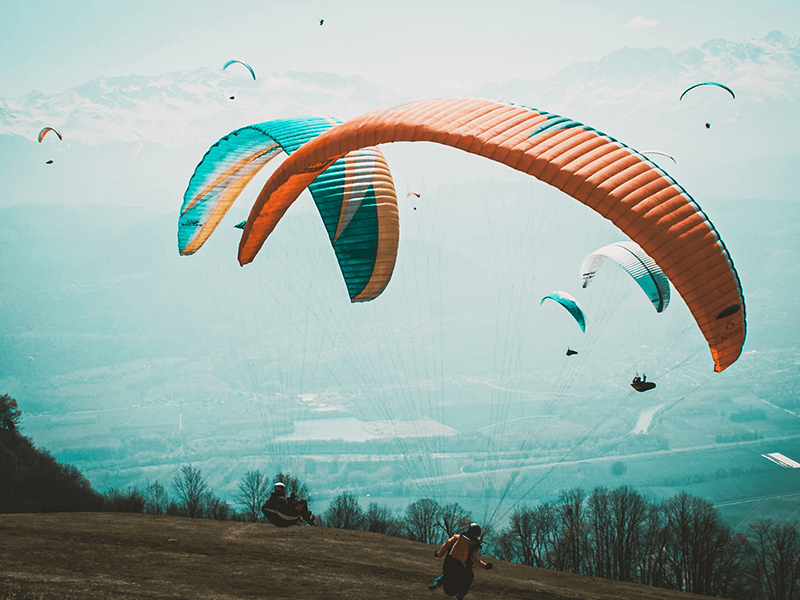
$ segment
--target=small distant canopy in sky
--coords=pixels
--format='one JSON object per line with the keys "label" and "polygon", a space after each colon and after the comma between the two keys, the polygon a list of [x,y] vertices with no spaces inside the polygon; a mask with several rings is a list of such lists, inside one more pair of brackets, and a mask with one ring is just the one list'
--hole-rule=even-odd
{"label": "small distant canopy in sky", "polygon": [[[728,86],[718,82],[708,81],[710,82],[703,82],[695,84],[691,86],[684,90],[679,99],[679,102],[690,91],[700,87],[709,86],[721,88],[729,93],[734,100],[735,98],[735,94],[733,90]],[[707,127],[710,124],[706,123]]]}
{"label": "small distant canopy in sky", "polygon": [[563,291],[554,291],[541,298],[540,305],[549,299],[564,307],[573,317],[583,332],[585,333],[586,329],[586,321],[584,312],[574,297],[568,293]]}
{"label": "small distant canopy in sky", "polygon": [[658,20],[646,18],[642,15],[639,15],[629,20],[624,26],[624,29],[631,31],[639,31],[655,27],[659,22]]}
{"label": "small distant canopy in sky", "polygon": [[641,153],[644,154],[659,155],[665,157],[669,159],[674,163],[677,164],[677,162],[674,157],[664,152],[656,150],[642,150]]}
{"label": "small distant canopy in sky", "polygon": [[788,468],[800,468],[800,463],[792,459],[787,457],[781,453],[775,452],[776,453],[765,454],[761,455],[765,458],[783,467]]}
{"label": "small distant canopy in sky", "polygon": [[256,80],[256,76],[254,71],[250,65],[241,61],[237,60],[228,60],[223,67],[223,70],[226,70],[230,66],[234,64],[239,64],[244,66],[250,73],[253,79]]}
{"label": "small distant canopy in sky", "polygon": [[63,140],[61,133],[56,129],[52,127],[45,127],[40,131],[38,135],[38,140],[41,144],[46,135],[50,132],[54,133],[58,138],[59,140]]}

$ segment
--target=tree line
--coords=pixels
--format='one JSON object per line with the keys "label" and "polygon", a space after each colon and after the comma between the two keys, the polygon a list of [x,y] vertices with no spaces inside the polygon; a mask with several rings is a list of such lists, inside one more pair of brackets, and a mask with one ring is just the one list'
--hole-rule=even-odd
{"label": "tree line", "polygon": [[722,520],[718,510],[704,499],[681,493],[662,501],[651,501],[629,486],[613,488],[598,487],[587,493],[579,488],[562,492],[557,501],[515,509],[507,525],[493,540],[493,550],[498,558],[534,566],[712,596],[750,600],[797,600],[800,596],[800,532],[796,523],[775,523],[769,520],[759,520],[748,526],[745,533],[736,532]]}
{"label": "tree line", "polygon": [[[707,500],[682,493],[662,501],[652,501],[628,486],[614,488],[598,487],[587,493],[579,488],[563,491],[555,501],[516,507],[504,527],[493,531],[486,523],[482,554],[531,566],[738,600],[800,600],[800,531],[797,523],[760,520],[750,524],[744,533],[736,532],[723,522],[717,509]],[[59,464],[48,452],[39,450],[17,430],[21,414],[15,400],[0,394],[0,512],[109,511],[255,522],[262,522],[261,508],[278,480],[300,499],[313,501],[308,487],[290,474],[281,473],[271,476],[257,470],[247,471],[238,483],[236,498],[239,510],[219,498],[197,467],[181,465],[167,486],[156,480],[142,489],[131,487],[98,493],[75,467]],[[427,497],[414,501],[399,513],[386,505],[370,502],[365,510],[355,495],[345,490],[332,500],[316,521],[317,526],[372,532],[437,545],[454,534],[463,532],[472,520],[471,514],[457,503],[442,504]]]}
{"label": "tree line", "polygon": [[[723,522],[718,510],[707,500],[682,493],[662,501],[651,501],[629,486],[613,488],[598,487],[587,493],[578,487],[561,493],[556,501],[515,508],[504,528],[493,531],[486,523],[482,554],[502,560],[543,568],[700,594],[742,600],[800,600],[800,531],[797,524],[758,520],[740,534]],[[181,467],[173,480],[174,497],[170,500],[164,487],[156,481],[141,493],[133,487],[125,491],[110,490],[105,496],[107,510],[261,522],[260,509],[277,481],[282,481],[297,497],[312,501],[307,487],[291,475],[280,473],[271,478],[259,471],[248,471],[238,483],[237,502],[243,507],[239,512],[216,498],[198,470],[188,465]],[[399,513],[386,505],[370,502],[365,510],[355,495],[345,490],[333,499],[317,520],[317,526],[366,531],[437,545],[457,533],[463,533],[474,518],[457,503],[442,504],[429,498],[417,499]]]}

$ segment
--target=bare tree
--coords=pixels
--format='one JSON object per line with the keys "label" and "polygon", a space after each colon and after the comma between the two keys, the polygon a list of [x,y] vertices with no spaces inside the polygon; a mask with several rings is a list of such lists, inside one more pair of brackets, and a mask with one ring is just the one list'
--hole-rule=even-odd
{"label": "bare tree", "polygon": [[517,546],[517,541],[513,531],[509,528],[500,531],[497,535],[493,537],[492,543],[491,554],[498,559],[508,562],[518,562],[522,563],[523,561],[519,556]]}
{"label": "bare tree", "polygon": [[408,506],[406,510],[406,528],[410,539],[426,543],[438,543],[442,541],[442,536],[437,531],[437,522],[439,521],[440,507],[438,503],[431,499],[425,498],[416,501]]}
{"label": "bare tree", "polygon": [[260,514],[261,508],[266,501],[270,494],[270,489],[268,479],[261,471],[255,470],[251,470],[246,472],[244,476],[239,482],[237,499],[245,508],[244,514],[247,521],[252,522],[258,522]]}
{"label": "bare tree", "polygon": [[747,600],[759,597],[758,584],[759,577],[753,547],[745,535],[741,533],[733,533],[729,539],[715,570],[714,579],[714,593],[720,597]]}
{"label": "bare tree", "polygon": [[639,573],[638,583],[658,587],[668,587],[667,581],[670,573],[669,564],[669,548],[673,537],[668,527],[663,504],[659,503],[649,505],[642,541],[638,569]]}
{"label": "bare tree", "polygon": [[149,514],[160,515],[166,514],[166,511],[169,504],[169,498],[165,488],[158,480],[148,485],[145,493],[146,497],[145,512]]}
{"label": "bare tree", "polygon": [[749,531],[756,557],[756,563],[762,584],[766,587],[769,600],[797,600],[800,596],[800,534],[794,524],[788,523],[774,523],[770,520],[760,520],[749,526]]}
{"label": "bare tree", "polygon": [[385,505],[379,505],[373,502],[369,504],[368,508],[365,514],[365,527],[367,531],[398,537],[402,534],[403,527],[402,522],[395,518],[390,509]]}
{"label": "bare tree", "polygon": [[204,505],[204,513],[207,518],[223,521],[232,520],[236,515],[227,502],[223,501],[210,492],[206,494]]}
{"label": "bare tree", "polygon": [[723,524],[717,510],[707,500],[682,493],[669,499],[664,505],[668,526],[673,535],[670,547],[671,565],[673,573],[673,581],[671,587],[683,591],[707,595],[713,595],[714,575],[723,554],[724,549],[731,535],[730,529]]}
{"label": "bare tree", "polygon": [[200,470],[194,468],[190,465],[184,465],[174,477],[173,482],[179,501],[183,506],[188,517],[193,518],[202,518],[204,515],[204,510],[207,497],[210,491],[208,485],[202,475]]}
{"label": "bare tree", "polygon": [[105,510],[111,512],[140,513],[144,512],[146,501],[145,495],[134,487],[130,487],[122,490],[112,488],[106,491],[104,498]]}
{"label": "bare tree", "polygon": [[556,512],[560,522],[561,536],[557,549],[558,558],[556,568],[560,570],[576,573],[584,573],[587,554],[587,529],[584,514],[585,493],[579,488],[574,488],[569,490],[561,492],[556,508]]}
{"label": "bare tree", "polygon": [[556,511],[553,506],[548,503],[543,503],[532,509],[525,507],[519,508],[512,513],[509,527],[498,535],[493,544],[496,550],[503,554],[503,559],[520,562],[526,565],[547,568],[552,567],[553,551],[558,539],[558,531]]}
{"label": "bare tree", "polygon": [[344,492],[333,500],[324,514],[324,522],[326,526],[333,528],[353,530],[357,530],[362,529],[364,522],[364,513],[356,497],[351,492]]}
{"label": "bare tree", "polygon": [[648,503],[640,494],[631,488],[624,486],[612,490],[610,496],[611,519],[612,525],[612,578],[621,581],[633,581],[634,573],[634,566],[640,553],[644,526],[648,511]]}
{"label": "bare tree", "polygon": [[441,507],[439,514],[439,520],[437,525],[442,528],[446,538],[450,538],[456,533],[466,531],[472,520],[471,514],[457,503],[451,503]]}
{"label": "bare tree", "polygon": [[610,494],[608,489],[604,487],[598,487],[593,489],[587,500],[587,521],[590,532],[590,549],[591,565],[590,574],[599,577],[610,579],[612,575],[611,543],[612,537],[612,531],[610,501]]}

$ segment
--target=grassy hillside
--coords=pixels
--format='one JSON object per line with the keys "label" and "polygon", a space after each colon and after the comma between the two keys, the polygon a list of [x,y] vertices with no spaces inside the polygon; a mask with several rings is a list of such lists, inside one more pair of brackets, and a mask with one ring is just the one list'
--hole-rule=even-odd
{"label": "grassy hillside", "polygon": [[[115,513],[0,514],[0,599],[11,598],[82,598],[122,599],[127,598],[333,598],[368,599],[447,598],[441,591],[429,592],[426,586],[437,574],[442,560],[432,557],[433,546],[370,533],[309,527],[279,529],[267,524],[251,524]],[[494,560],[494,570],[478,572],[469,597],[476,600],[503,599],[671,599],[690,600],[701,596],[544,570]]]}

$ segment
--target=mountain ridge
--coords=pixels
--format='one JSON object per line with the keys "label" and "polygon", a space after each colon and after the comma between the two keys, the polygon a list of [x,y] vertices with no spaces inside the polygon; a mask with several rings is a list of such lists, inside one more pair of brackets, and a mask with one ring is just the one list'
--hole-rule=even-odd
{"label": "mountain ridge", "polygon": [[[189,71],[178,71],[151,76],[135,75],[97,78],[63,92],[47,96],[35,90],[18,99],[0,98],[0,135],[19,135],[31,139],[44,124],[63,128],[68,139],[97,145],[113,140],[154,142],[169,146],[184,145],[207,138],[211,131],[226,131],[252,122],[310,114],[329,114],[346,119],[370,110],[411,99],[373,84],[359,76],[343,76],[331,73],[288,71],[283,74],[267,74],[254,81],[237,73],[204,67]],[[533,96],[542,108],[591,114],[590,106],[661,106],[676,99],[682,89],[694,82],[708,79],[723,80],[747,92],[740,102],[787,102],[794,104],[800,89],[800,38],[794,40],[777,30],[762,38],[735,43],[719,37],[675,53],[663,48],[621,48],[595,61],[574,63],[551,77],[537,80],[513,79],[501,84],[488,83],[478,87],[473,95],[523,103]]]}

